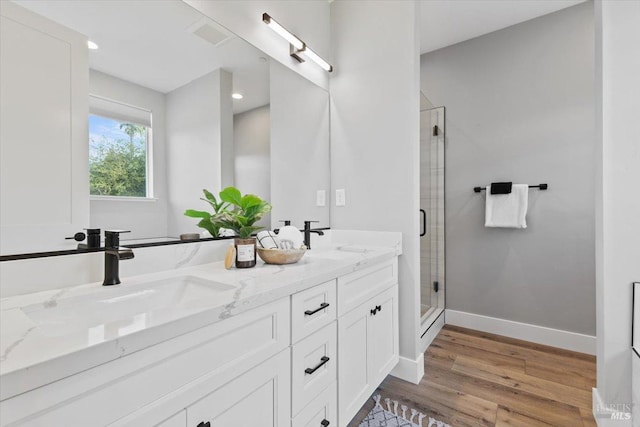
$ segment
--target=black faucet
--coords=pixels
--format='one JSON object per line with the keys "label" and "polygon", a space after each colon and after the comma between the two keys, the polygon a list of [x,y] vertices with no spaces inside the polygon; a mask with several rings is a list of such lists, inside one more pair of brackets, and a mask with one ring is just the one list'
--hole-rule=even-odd
{"label": "black faucet", "polygon": [[131,231],[121,230],[105,230],[105,265],[103,286],[107,286],[116,285],[121,283],[119,276],[119,260],[126,260],[134,258],[134,253],[130,248],[120,247],[119,244],[119,237],[120,233],[126,233]]}
{"label": "black faucet", "polygon": [[310,234],[312,233],[316,233],[320,236],[324,236],[324,232],[320,230],[312,230],[311,227],[311,223],[316,223],[320,221],[304,221],[304,245],[308,248],[306,249],[311,249],[310,242],[311,244],[311,239]]}

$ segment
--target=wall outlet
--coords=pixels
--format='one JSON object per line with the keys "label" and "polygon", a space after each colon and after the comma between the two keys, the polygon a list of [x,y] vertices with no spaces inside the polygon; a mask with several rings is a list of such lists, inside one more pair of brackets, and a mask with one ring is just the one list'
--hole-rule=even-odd
{"label": "wall outlet", "polygon": [[320,207],[324,207],[326,204],[326,194],[325,190],[317,190],[316,197],[316,205]]}
{"label": "wall outlet", "polygon": [[336,206],[345,206],[346,204],[346,193],[345,189],[337,189],[336,192]]}

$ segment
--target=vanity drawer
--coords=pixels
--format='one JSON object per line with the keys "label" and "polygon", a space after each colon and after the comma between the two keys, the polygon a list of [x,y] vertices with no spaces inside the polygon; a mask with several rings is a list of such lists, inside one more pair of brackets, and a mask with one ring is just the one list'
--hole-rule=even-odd
{"label": "vanity drawer", "polygon": [[302,339],[336,319],[336,281],[332,280],[298,293],[292,295],[292,344]]}
{"label": "vanity drawer", "polygon": [[336,321],[328,325],[293,346],[292,353],[291,377],[292,381],[292,412],[294,417],[310,402],[317,397],[319,393],[335,381],[337,377],[337,338]]}
{"label": "vanity drawer", "polygon": [[318,396],[309,403],[297,416],[293,418],[292,427],[313,427],[338,426],[337,411],[337,384],[334,382],[328,387]]}
{"label": "vanity drawer", "polygon": [[398,274],[397,257],[394,258],[350,274],[338,277],[337,290],[338,299],[340,302],[338,308],[338,316],[341,316],[357,307],[364,302],[387,288],[392,286],[398,283]]}

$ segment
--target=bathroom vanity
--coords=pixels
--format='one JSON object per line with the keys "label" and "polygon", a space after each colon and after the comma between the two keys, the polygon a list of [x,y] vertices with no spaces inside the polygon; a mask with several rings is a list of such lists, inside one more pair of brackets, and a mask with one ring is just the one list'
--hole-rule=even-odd
{"label": "bathroom vanity", "polygon": [[364,245],[332,246],[310,250],[298,264],[280,267],[259,263],[255,269],[225,270],[221,262],[125,278],[122,285],[107,288],[98,283],[2,299],[2,341],[0,421],[2,426],[192,426],[345,426],[398,361],[398,257],[401,253],[400,233],[386,233],[394,235],[398,243],[386,246]]}

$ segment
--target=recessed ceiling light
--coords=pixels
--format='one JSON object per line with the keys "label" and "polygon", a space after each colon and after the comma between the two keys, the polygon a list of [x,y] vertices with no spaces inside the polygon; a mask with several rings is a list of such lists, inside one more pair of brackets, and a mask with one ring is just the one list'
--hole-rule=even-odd
{"label": "recessed ceiling light", "polygon": [[88,40],[87,45],[90,50],[95,50],[99,49],[99,46],[94,42],[90,40]]}
{"label": "recessed ceiling light", "polygon": [[243,95],[239,93],[233,93],[232,96],[233,100],[234,99],[240,100],[238,99],[243,99]]}

